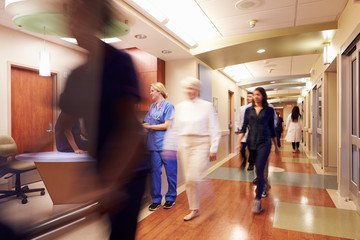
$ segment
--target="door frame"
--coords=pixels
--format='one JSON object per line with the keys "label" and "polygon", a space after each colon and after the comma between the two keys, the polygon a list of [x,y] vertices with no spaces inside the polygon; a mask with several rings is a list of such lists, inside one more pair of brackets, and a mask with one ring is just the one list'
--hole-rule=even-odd
{"label": "door frame", "polygon": [[[7,129],[8,135],[11,136],[12,123],[12,119],[11,112],[12,111],[11,104],[12,95],[11,94],[11,68],[14,67],[37,72],[40,70],[36,67],[22,64],[16,62],[8,61],[7,62],[7,89],[8,93],[7,104],[7,122],[8,120]],[[53,131],[54,131],[57,118],[60,113],[60,111],[57,106],[58,106],[59,88],[58,83],[59,85],[58,76],[60,76],[60,71],[51,69],[51,74],[53,82],[53,102],[53,121],[52,125],[53,127]],[[53,134],[54,141],[53,142],[53,149],[56,149],[55,134]],[[69,73],[65,72],[63,72],[65,77]],[[64,76],[64,78],[64,82],[66,82],[66,80]]]}

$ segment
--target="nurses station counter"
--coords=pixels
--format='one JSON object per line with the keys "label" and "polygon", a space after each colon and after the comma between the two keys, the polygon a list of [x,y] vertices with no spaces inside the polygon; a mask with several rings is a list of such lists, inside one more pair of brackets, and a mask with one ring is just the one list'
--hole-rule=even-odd
{"label": "nurses station counter", "polygon": [[31,161],[35,163],[38,171],[43,181],[47,191],[54,204],[84,203],[90,200],[91,191],[95,189],[96,183],[95,164],[97,163],[87,154],[78,154],[71,152],[41,152],[39,153],[28,153],[17,155],[15,159],[22,161]]}

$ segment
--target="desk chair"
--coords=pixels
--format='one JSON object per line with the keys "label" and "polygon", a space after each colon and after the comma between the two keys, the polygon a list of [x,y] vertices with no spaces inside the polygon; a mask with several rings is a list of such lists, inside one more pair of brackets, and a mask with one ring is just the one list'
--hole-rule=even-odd
{"label": "desk chair", "polygon": [[[11,160],[1,164],[0,169],[0,177],[1,177],[7,174],[12,174],[4,178],[7,179],[15,175],[16,177],[15,190],[0,190],[0,199],[13,196],[21,197],[22,201],[21,200],[22,204],[26,204],[28,202],[27,197],[25,193],[34,192],[40,192],[41,196],[45,194],[45,188],[30,189],[26,185],[21,188],[21,177],[20,179],[22,173],[30,171],[36,169],[35,163],[31,162],[24,162],[15,160]],[[14,156],[18,153],[16,144],[14,140],[9,136],[4,135],[0,135],[0,157],[5,158],[9,156]]]}

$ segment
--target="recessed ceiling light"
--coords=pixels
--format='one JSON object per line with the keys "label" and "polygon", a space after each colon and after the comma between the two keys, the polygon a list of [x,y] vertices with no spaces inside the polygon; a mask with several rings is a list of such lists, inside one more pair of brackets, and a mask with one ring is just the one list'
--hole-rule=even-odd
{"label": "recessed ceiling light", "polygon": [[256,53],[263,53],[267,51],[264,49],[260,49],[256,51],[258,52]]}
{"label": "recessed ceiling light", "polygon": [[164,54],[169,54],[173,52],[170,50],[162,50],[163,55]]}
{"label": "recessed ceiling light", "polygon": [[144,34],[136,34],[134,37],[137,39],[145,39],[148,37]]}
{"label": "recessed ceiling light", "polygon": [[248,10],[254,8],[255,8],[260,5],[260,4],[259,0],[241,0],[235,3],[235,7],[239,9],[240,10]]}

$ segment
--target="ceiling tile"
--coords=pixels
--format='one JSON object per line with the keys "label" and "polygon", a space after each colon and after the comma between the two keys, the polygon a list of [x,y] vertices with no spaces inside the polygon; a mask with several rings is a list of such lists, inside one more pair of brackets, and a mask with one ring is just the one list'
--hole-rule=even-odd
{"label": "ceiling tile", "polygon": [[292,68],[291,75],[305,74],[310,72],[311,68],[320,56],[320,54],[311,54],[313,55],[308,55],[294,56],[292,59]]}

